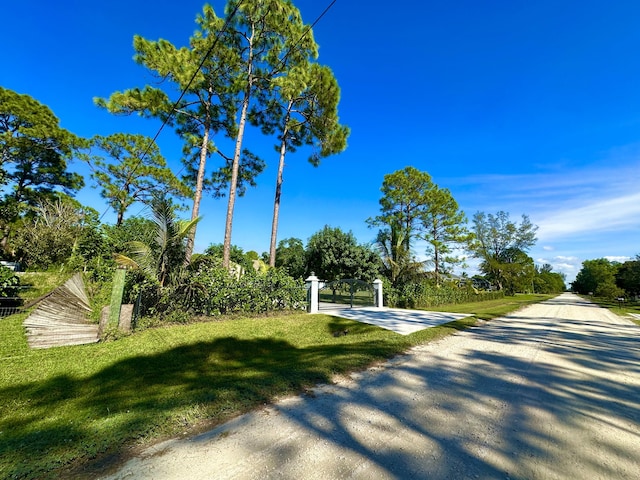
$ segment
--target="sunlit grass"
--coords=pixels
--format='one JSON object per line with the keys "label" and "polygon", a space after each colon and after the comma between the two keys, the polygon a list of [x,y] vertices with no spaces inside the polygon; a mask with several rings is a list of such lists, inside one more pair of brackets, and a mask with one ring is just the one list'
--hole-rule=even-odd
{"label": "sunlit grass", "polygon": [[460,313],[473,314],[477,319],[488,320],[502,316],[520,308],[547,300],[557,295],[535,294],[518,294],[514,296],[505,296],[504,298],[479,302],[467,303],[430,308],[430,310],[437,311],[445,311],[455,313]]}
{"label": "sunlit grass", "polygon": [[[316,384],[331,382],[335,375],[356,371],[405,351],[412,346],[440,338],[473,325],[477,320],[471,317],[404,336],[370,325],[325,315],[292,314],[265,318],[244,318],[149,329],[113,342],[38,350],[28,349],[22,326],[23,314],[0,320],[0,478],[52,478],[68,475],[71,467],[77,471],[108,455],[123,455],[133,445],[146,444],[163,437],[192,433],[219,423],[284,395],[299,393]],[[544,298],[539,296],[519,297],[452,307],[450,311],[478,312],[479,318],[491,318]],[[348,330],[348,335],[335,337],[333,332]]]}
{"label": "sunlit grass", "polygon": [[26,272],[18,273],[21,286],[20,297],[24,299],[24,303],[26,304],[50,292],[57,287],[65,283],[71,276],[69,273],[53,271],[47,272]]}
{"label": "sunlit grass", "polygon": [[587,298],[591,301],[601,306],[610,310],[617,315],[627,318],[637,325],[640,325],[640,319],[632,316],[631,314],[640,315],[640,302],[626,300],[621,302],[621,301],[614,300],[590,296],[584,298]]}

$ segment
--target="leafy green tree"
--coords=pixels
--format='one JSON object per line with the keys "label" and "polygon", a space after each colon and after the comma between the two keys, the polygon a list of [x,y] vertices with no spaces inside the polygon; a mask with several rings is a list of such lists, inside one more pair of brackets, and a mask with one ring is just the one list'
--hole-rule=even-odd
{"label": "leafy green tree", "polygon": [[[257,254],[254,255],[255,252],[246,252],[240,247],[232,244],[230,255],[230,262],[236,265],[239,265],[245,273],[254,271],[253,266],[253,260],[258,258]],[[209,257],[215,259],[222,265],[224,254],[224,244],[211,244],[205,249],[204,254]]]}
{"label": "leafy green tree", "polygon": [[534,289],[535,293],[551,294],[556,293],[560,293],[566,289],[565,280],[565,275],[560,273],[554,272],[552,266],[548,264],[545,264],[541,267],[536,266],[536,272],[534,280]]}
{"label": "leafy green tree", "polygon": [[401,238],[404,250],[410,251],[412,243],[416,238],[421,227],[421,220],[428,204],[428,193],[434,186],[431,176],[427,172],[422,172],[413,167],[405,167],[405,168],[384,176],[383,183],[381,188],[382,196],[379,201],[382,214],[367,221],[370,226],[393,227],[397,232],[397,238]]}
{"label": "leafy green tree", "polygon": [[487,273],[487,277],[502,288],[507,295],[513,295],[518,292],[523,293],[530,292],[534,289],[535,267],[533,259],[523,251],[515,248],[508,250],[502,254],[502,257],[487,267],[484,262],[481,265],[481,270],[488,271],[492,268],[495,269],[491,273]]}
{"label": "leafy green tree", "polygon": [[615,276],[616,284],[619,288],[623,289],[630,295],[635,296],[640,295],[640,255],[637,255],[635,259],[625,262],[618,268]]}
{"label": "leafy green tree", "polygon": [[67,193],[75,192],[84,186],[81,175],[67,171],[67,163],[72,159],[75,149],[82,145],[82,140],[59,126],[59,120],[50,109],[29,96],[0,87],[0,228],[2,232],[0,240],[0,248],[7,253],[9,238],[12,226],[27,209],[53,197],[54,192],[61,190]]}
{"label": "leafy green tree", "polygon": [[413,167],[408,167],[385,176],[381,190],[384,196],[380,199],[381,215],[368,220],[369,225],[383,227],[377,237],[377,245],[382,254],[386,272],[393,285],[399,285],[408,275],[415,277],[415,272],[425,265],[417,262],[412,254],[412,246],[416,240],[425,240],[428,245],[427,252],[430,256],[433,264],[436,283],[439,283],[440,276],[448,267],[463,262],[460,258],[454,254],[456,246],[468,241],[469,233],[465,226],[466,218],[448,189],[439,188],[428,173],[420,171]]}
{"label": "leafy green tree", "polygon": [[295,238],[289,238],[279,241],[276,254],[276,262],[275,266],[284,269],[292,278],[302,278],[305,274],[305,250],[302,240]]}
{"label": "leafy green tree", "polygon": [[125,219],[120,226],[110,225],[103,225],[102,230],[107,242],[109,251],[116,253],[125,251],[129,243],[136,241],[151,245],[154,241],[156,236],[157,226],[155,222],[149,218],[138,216],[132,216]]}
{"label": "leafy green tree", "polygon": [[425,210],[421,217],[422,231],[421,238],[428,243],[427,253],[433,260],[435,280],[439,284],[441,273],[446,272],[447,268],[462,263],[463,259],[454,254],[456,248],[468,242],[471,237],[469,232],[465,225],[467,220],[464,213],[459,208],[457,203],[448,189],[442,189],[435,185],[427,193]]}
{"label": "leafy green tree", "polygon": [[423,218],[427,209],[429,192],[434,188],[434,184],[429,174],[410,166],[384,176],[383,183],[381,188],[382,196],[379,201],[381,209],[381,214],[366,221],[370,227],[383,227],[377,238],[377,244],[381,252],[390,279],[395,286],[401,277],[402,272],[412,271],[418,263],[412,251],[412,246],[419,237]]}
{"label": "leafy green tree", "polygon": [[87,237],[87,231],[95,229],[97,224],[97,211],[81,205],[76,200],[61,194],[58,198],[46,200],[32,209],[30,215],[25,218],[22,226],[17,232],[15,240],[15,247],[17,256],[26,267],[46,269],[54,265],[62,265],[68,262],[72,257],[80,255],[83,242]]}
{"label": "leafy green tree", "polygon": [[153,197],[158,192],[183,198],[190,194],[188,187],[177,179],[168,167],[158,148],[150,138],[140,135],[118,133],[107,136],[94,136],[89,145],[105,153],[106,157],[98,155],[86,155],[85,158],[89,163],[93,171],[92,177],[101,189],[101,196],[106,199],[117,215],[116,226],[120,226],[123,221],[125,212],[134,202],[140,202],[149,205]]}
{"label": "leafy green tree", "polygon": [[380,259],[376,252],[367,246],[358,244],[356,238],[351,232],[345,233],[339,228],[332,228],[326,225],[322,230],[311,236],[306,247],[306,255],[307,273],[313,272],[323,280],[330,281],[352,278],[368,281],[373,281],[380,271]]}
{"label": "leafy green tree", "polygon": [[244,134],[252,102],[265,102],[273,88],[272,79],[281,72],[286,72],[290,56],[296,57],[302,52],[314,53],[316,47],[309,29],[302,21],[299,10],[288,0],[228,0],[227,12],[233,11],[237,12],[230,20],[230,37],[225,41],[229,45],[233,45],[234,59],[230,62],[234,70],[231,84],[238,87],[234,107],[237,112],[237,128],[233,158],[230,162],[230,174],[228,200],[223,247],[223,265],[228,268],[230,259],[231,239],[233,218],[243,147]]}
{"label": "leafy green tree", "polygon": [[[328,67],[309,62],[308,58],[303,57],[283,75],[276,78],[272,82],[275,87],[272,91],[273,99],[269,101],[266,109],[253,112],[251,120],[263,127],[263,132],[269,134],[278,133],[279,143],[276,147],[279,152],[279,162],[276,183],[270,247],[269,265],[276,266],[276,246],[285,159],[287,152],[295,152],[298,147],[308,145],[314,147],[308,160],[312,165],[318,166],[322,158],[339,153],[346,148],[346,140],[349,134],[349,129],[339,123],[337,107],[340,99],[340,90],[336,79]],[[318,50],[313,43],[314,51],[309,53],[315,56]]]}
{"label": "leafy green tree", "polygon": [[578,293],[583,294],[593,294],[597,296],[610,297],[619,296],[620,291],[616,291],[616,275],[619,265],[618,263],[612,262],[603,257],[599,259],[589,260],[584,261],[581,268],[572,284],[572,289]]}
{"label": "leafy green tree", "polygon": [[522,220],[520,224],[510,221],[508,212],[500,211],[496,215],[479,212],[474,215],[472,228],[474,235],[469,241],[468,248],[473,256],[481,260],[480,268],[489,280],[495,283],[500,290],[514,286],[513,280],[518,268],[523,268],[522,274],[526,276],[533,265],[526,258],[526,251],[535,244],[537,227],[530,222],[528,216],[522,214]]}

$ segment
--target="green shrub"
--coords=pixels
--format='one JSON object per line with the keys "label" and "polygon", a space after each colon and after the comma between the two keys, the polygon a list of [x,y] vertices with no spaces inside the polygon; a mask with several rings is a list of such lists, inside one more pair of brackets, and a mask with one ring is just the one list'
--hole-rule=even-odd
{"label": "green shrub", "polygon": [[0,297],[16,297],[18,294],[18,288],[20,285],[20,281],[17,275],[10,269],[4,266],[0,265]]}
{"label": "green shrub", "polygon": [[403,285],[397,292],[397,296],[396,305],[401,308],[415,308],[424,309],[443,305],[476,302],[479,301],[499,299],[504,297],[504,292],[489,292],[479,291],[475,289],[470,285],[464,286],[459,286],[453,283],[445,283],[437,286],[433,281],[427,280],[420,282],[414,282]]}
{"label": "green shrub", "polygon": [[[141,314],[145,316],[158,316],[164,323],[186,323],[190,316],[214,316],[238,313],[252,314],[288,310],[302,310],[306,308],[306,292],[303,281],[294,279],[279,269],[270,269],[265,272],[252,273],[239,276],[229,273],[226,269],[210,263],[202,262],[192,272],[182,277],[180,281],[168,287],[162,288],[142,282],[130,291],[135,294],[140,291],[142,302]],[[150,321],[144,320],[141,325],[149,325]]]}

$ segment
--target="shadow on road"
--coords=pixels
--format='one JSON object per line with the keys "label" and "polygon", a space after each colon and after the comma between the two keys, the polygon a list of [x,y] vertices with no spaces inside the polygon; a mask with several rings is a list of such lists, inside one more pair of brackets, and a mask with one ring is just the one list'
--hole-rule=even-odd
{"label": "shadow on road", "polygon": [[[640,441],[640,341],[638,326],[598,319],[590,313],[582,319],[571,316],[563,318],[564,307],[580,307],[578,317],[597,306],[571,298],[560,298],[546,303],[546,308],[559,315],[538,318],[517,314],[464,334],[471,342],[471,348],[456,351],[452,356],[434,349],[432,355],[397,363],[374,375],[365,375],[354,384],[331,386],[317,397],[278,411],[300,427],[339,449],[352,465],[368,465],[385,478],[576,478],[633,478],[640,469],[637,458]],[[294,444],[284,443],[280,454],[284,459],[305,455]],[[334,472],[323,471],[326,475],[341,474],[341,461],[337,459]]]}

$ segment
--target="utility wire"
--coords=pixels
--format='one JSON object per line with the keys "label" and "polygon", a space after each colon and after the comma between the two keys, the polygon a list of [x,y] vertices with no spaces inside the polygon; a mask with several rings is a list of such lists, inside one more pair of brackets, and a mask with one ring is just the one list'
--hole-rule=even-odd
{"label": "utility wire", "polygon": [[[236,5],[230,15],[228,15],[222,28],[217,34],[214,40],[191,77],[187,85],[183,88],[179,97],[174,103],[168,116],[163,122],[154,136],[140,156],[137,163],[132,170],[132,175],[133,175],[144,159],[164,128],[174,115],[181,101],[192,84],[196,77],[211,54],[213,50],[217,45],[221,37],[231,22],[233,18],[245,0],[240,0]],[[109,209],[109,206],[99,219],[100,222]]]}
{"label": "utility wire", "polygon": [[[136,165],[134,166],[132,174],[135,174],[135,170],[138,168],[149,151],[158,138],[164,128],[175,114],[181,101],[185,95],[205,63],[218,43],[222,34],[223,34],[244,2],[246,0],[240,0],[236,5],[230,15],[228,15],[222,28],[218,33],[186,86],[182,90],[180,95],[174,103],[168,116],[163,122],[154,136],[140,156]],[[299,46],[302,41],[308,34],[328,12],[338,0],[332,0],[331,2],[315,20],[312,24],[308,26],[291,48],[287,52],[280,61],[280,67],[284,64],[286,60],[293,50]],[[105,216],[110,207],[107,207],[104,213],[100,216],[99,221]],[[178,172],[178,176],[185,167],[183,166]],[[272,74],[279,69],[276,68]]]}
{"label": "utility wire", "polygon": [[[296,42],[289,48],[283,57],[279,62],[278,67],[273,69],[268,78],[273,76],[284,63],[293,50],[295,50],[306,36],[327,13],[333,6],[338,0],[333,0],[315,20],[312,24],[308,25],[304,31],[300,36]],[[178,171],[176,175],[177,176],[183,172],[186,166],[182,166]],[[222,153],[221,155],[226,158]]]}

